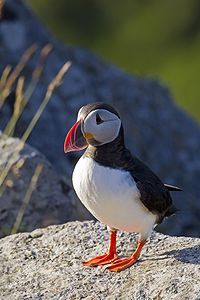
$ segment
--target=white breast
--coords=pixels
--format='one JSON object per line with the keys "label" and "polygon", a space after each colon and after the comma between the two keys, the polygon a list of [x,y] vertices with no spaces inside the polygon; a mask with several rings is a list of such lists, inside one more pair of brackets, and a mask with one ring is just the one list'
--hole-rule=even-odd
{"label": "white breast", "polygon": [[139,232],[144,236],[148,236],[150,233],[157,217],[149,211],[142,203],[140,200],[140,194],[134,181],[129,173],[129,172],[102,166],[97,163],[91,158],[85,157],[81,157],[75,167],[72,180],[74,188],[81,201],[90,212],[99,220],[110,227],[130,232]]}

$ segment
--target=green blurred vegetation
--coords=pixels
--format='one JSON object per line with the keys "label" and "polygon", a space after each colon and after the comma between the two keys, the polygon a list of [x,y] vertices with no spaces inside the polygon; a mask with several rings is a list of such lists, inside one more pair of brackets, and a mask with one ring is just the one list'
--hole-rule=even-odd
{"label": "green blurred vegetation", "polygon": [[200,0],[116,0],[75,0],[29,0],[28,2],[32,6],[36,13],[57,37],[68,44],[72,44],[88,48],[97,53],[107,60],[119,66],[130,73],[157,77],[163,81],[169,86],[176,101],[180,105],[200,121],[200,87],[199,83],[200,73]]}

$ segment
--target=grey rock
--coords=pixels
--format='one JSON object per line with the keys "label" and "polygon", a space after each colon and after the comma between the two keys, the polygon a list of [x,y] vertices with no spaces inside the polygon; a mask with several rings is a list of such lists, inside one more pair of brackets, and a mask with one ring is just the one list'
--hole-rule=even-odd
{"label": "grey rock", "polygon": [[43,227],[52,224],[57,224],[65,222],[69,220],[75,220],[77,213],[80,219],[84,219],[86,217],[81,215],[81,209],[80,202],[78,202],[78,209],[75,198],[69,186],[55,171],[52,166],[43,155],[33,148],[27,145],[18,153],[16,150],[19,145],[19,139],[7,138],[0,134],[0,172],[4,169],[9,160],[12,161],[10,171],[3,185],[4,192],[0,199],[0,237],[4,236],[10,233],[15,221],[23,201],[36,167],[39,164],[43,165],[43,169],[38,181],[36,188],[33,192],[23,218],[20,231],[30,231],[38,227]]}
{"label": "grey rock", "polygon": [[[6,237],[0,240],[0,299],[28,299],[52,299],[56,300],[77,299],[129,299],[137,300],[148,299],[177,300],[184,299],[196,300],[200,298],[200,267],[199,263],[200,249],[200,240],[196,238],[172,237],[157,233],[153,233],[151,238],[144,247],[141,257],[131,268],[118,273],[112,273],[104,266],[95,268],[83,267],[82,261],[101,253],[107,251],[108,235],[105,226],[91,221],[89,222],[74,222],[63,225],[52,226],[44,229],[38,229],[32,233],[22,233]],[[136,243],[136,236],[132,234],[119,233],[118,240],[118,250],[120,255],[131,255]]]}
{"label": "grey rock", "polygon": [[[15,65],[24,51],[31,45],[36,42],[41,46],[48,42],[52,44],[54,48],[34,95],[18,124],[16,133],[19,137],[38,107],[44,95],[45,90],[48,84],[60,67],[68,60],[72,61],[72,66],[59,89],[54,95],[46,110],[29,139],[29,143],[41,151],[59,171],[69,177],[72,171],[72,166],[77,159],[77,154],[64,155],[62,145],[67,131],[75,120],[78,109],[84,104],[98,100],[107,102],[115,106],[120,112],[125,128],[127,143],[130,149],[152,168],[161,178],[165,182],[178,185],[184,189],[184,193],[177,193],[174,197],[176,205],[181,209],[181,213],[163,224],[159,230],[176,235],[182,234],[187,235],[200,236],[200,223],[199,219],[200,207],[200,187],[199,183],[200,171],[200,162],[199,158],[200,148],[200,130],[198,125],[178,107],[173,103],[172,98],[168,90],[156,80],[131,76],[112,65],[104,63],[101,59],[86,50],[70,46],[64,46],[54,39],[22,1],[7,0],[5,4],[8,16],[3,18],[0,24],[0,70],[8,64]],[[12,111],[13,100],[10,96],[0,113],[0,128],[4,127]],[[25,71],[26,76],[28,80],[38,58],[38,54],[30,61]],[[13,36],[13,26],[16,28],[18,39],[7,38]]]}

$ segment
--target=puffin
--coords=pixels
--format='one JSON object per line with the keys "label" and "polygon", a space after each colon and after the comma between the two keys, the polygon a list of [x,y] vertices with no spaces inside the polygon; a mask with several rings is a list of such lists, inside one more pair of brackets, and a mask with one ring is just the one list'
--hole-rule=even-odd
{"label": "puffin", "polygon": [[[164,184],[152,170],[128,150],[125,144],[124,137],[124,131],[121,119],[117,111],[111,106],[102,102],[88,104],[80,108],[76,122],[69,131],[64,142],[64,153],[86,149],[84,153],[78,161],[74,169],[72,177],[73,186],[78,197],[83,204],[95,218],[107,226],[110,234],[108,252],[101,254],[82,263],[86,266],[94,267],[98,266],[108,264],[107,269],[113,272],[118,272],[132,266],[138,259],[142,249],[155,226],[161,223],[165,218],[170,216],[179,210],[173,205],[170,191],[181,191],[180,188],[172,185]],[[134,232],[139,234],[139,236],[136,249],[130,257],[120,258],[117,253],[116,244],[117,230],[128,232]]]}

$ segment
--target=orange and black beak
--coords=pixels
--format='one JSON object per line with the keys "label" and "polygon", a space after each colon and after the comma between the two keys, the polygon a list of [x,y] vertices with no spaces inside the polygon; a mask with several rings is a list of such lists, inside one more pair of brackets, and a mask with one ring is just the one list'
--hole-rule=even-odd
{"label": "orange and black beak", "polygon": [[85,149],[88,145],[87,141],[86,140],[83,135],[82,130],[82,120],[80,120],[76,122],[69,131],[65,139],[64,146],[64,152],[66,153],[74,151],[77,151]]}

